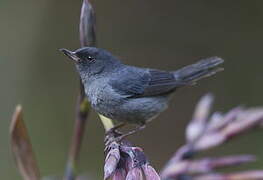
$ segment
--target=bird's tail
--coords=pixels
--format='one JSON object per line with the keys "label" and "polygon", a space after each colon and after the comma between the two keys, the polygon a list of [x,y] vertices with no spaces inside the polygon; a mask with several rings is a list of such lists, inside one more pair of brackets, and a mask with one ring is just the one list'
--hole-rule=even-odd
{"label": "bird's tail", "polygon": [[224,60],[218,57],[211,57],[200,61],[196,63],[182,68],[174,72],[175,78],[182,82],[184,84],[193,84],[197,81],[203,78],[208,77],[218,72],[223,70],[223,68],[217,67],[218,65],[223,63],[224,61]]}

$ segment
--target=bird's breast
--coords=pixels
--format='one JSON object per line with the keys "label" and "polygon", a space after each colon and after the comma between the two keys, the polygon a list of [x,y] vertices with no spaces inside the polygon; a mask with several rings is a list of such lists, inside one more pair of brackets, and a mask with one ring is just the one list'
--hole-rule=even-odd
{"label": "bird's breast", "polygon": [[112,89],[108,84],[107,82],[103,81],[99,81],[94,83],[93,83],[88,86],[86,86],[85,91],[89,101],[94,109],[99,113],[104,115],[108,117],[113,117],[116,112],[122,103],[122,98],[115,92]]}

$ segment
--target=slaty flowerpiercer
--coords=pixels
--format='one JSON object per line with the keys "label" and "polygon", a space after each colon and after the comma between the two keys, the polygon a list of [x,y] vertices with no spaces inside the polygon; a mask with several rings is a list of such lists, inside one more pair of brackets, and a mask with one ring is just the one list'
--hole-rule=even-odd
{"label": "slaty flowerpiercer", "polygon": [[65,55],[72,59],[84,85],[86,95],[93,108],[99,113],[109,118],[120,122],[120,124],[116,125],[115,129],[125,124],[129,123],[136,124],[137,128],[130,132],[121,136],[120,139],[145,127],[145,124],[154,118],[166,109],[171,96],[178,88],[188,85],[195,84],[199,79],[210,76],[223,69],[216,67],[223,62],[223,59],[216,57],[211,57],[200,61],[194,64],[187,66],[175,71],[163,71],[155,69],[135,67],[123,64],[121,61],[106,50],[93,47],[84,47],[72,52],[66,49],[60,49]]}

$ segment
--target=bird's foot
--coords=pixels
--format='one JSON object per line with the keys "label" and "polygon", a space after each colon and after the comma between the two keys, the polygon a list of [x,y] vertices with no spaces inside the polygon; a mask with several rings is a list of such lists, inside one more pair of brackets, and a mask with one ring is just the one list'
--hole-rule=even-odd
{"label": "bird's foot", "polygon": [[122,123],[118,124],[113,127],[106,132],[105,135],[104,143],[106,143],[110,141],[110,139],[115,138],[113,137],[117,137],[123,134],[123,132],[122,134],[119,130],[118,132],[118,129],[126,125],[126,123]]}
{"label": "bird's foot", "polygon": [[[130,131],[125,134],[119,133],[121,132],[116,132],[116,129],[120,128],[119,127],[119,126],[116,128],[114,127],[106,133],[105,141],[105,145],[106,147],[110,145],[110,144],[114,142],[119,143],[124,139],[129,136],[134,134],[144,129],[147,126],[144,124],[142,125],[141,125]],[[122,124],[121,127],[123,126]]]}
{"label": "bird's foot", "polygon": [[112,142],[119,142],[118,137],[122,136],[122,133],[118,131],[112,131],[110,132],[108,131],[105,136],[104,142],[105,144],[105,146],[109,146]]}

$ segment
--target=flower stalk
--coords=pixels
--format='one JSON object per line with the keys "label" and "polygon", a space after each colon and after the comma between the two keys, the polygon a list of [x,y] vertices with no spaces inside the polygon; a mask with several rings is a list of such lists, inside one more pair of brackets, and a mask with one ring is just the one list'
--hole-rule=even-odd
{"label": "flower stalk", "polygon": [[[65,180],[74,180],[76,176],[77,172],[77,163],[79,155],[85,129],[87,118],[89,114],[90,110],[90,106],[85,95],[84,87],[80,79],[80,88],[78,98],[76,105],[76,110],[75,125],[69,154],[67,166],[65,174]],[[89,1],[87,0],[83,0],[80,16],[80,23],[79,27],[80,39],[80,43],[82,47],[85,46],[95,46],[96,44],[95,23],[95,15],[92,7]]]}

